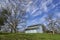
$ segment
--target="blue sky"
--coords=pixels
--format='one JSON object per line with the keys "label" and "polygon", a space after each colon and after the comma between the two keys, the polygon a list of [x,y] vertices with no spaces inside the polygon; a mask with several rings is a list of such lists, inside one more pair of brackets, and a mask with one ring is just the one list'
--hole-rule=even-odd
{"label": "blue sky", "polygon": [[43,23],[44,25],[45,21],[45,17],[47,17],[47,14],[55,14],[55,16],[59,16],[60,14],[60,0],[33,0],[31,4],[27,9],[27,14],[29,15],[27,23],[27,25],[31,25]]}
{"label": "blue sky", "polygon": [[[26,7],[26,14],[27,14],[26,17],[27,17],[27,23],[26,24],[28,27],[29,25],[40,24],[40,23],[46,24],[45,17],[47,17],[47,14],[55,14],[55,16],[54,17],[59,16],[60,17],[60,0],[29,0],[28,4],[25,6]],[[3,5],[3,7],[6,7],[6,6],[12,7],[10,5],[8,0],[0,0],[0,7],[1,7],[1,5]],[[15,3],[16,2],[17,4],[19,4],[19,0],[10,0],[12,4],[17,5]],[[24,4],[22,6],[24,6]],[[25,0],[28,1],[28,0]],[[19,5],[18,6],[19,6]]]}

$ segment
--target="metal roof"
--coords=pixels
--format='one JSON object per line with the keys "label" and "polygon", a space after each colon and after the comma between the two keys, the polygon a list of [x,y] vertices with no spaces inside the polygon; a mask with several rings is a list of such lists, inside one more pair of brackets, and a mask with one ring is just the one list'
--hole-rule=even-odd
{"label": "metal roof", "polygon": [[42,25],[40,24],[35,24],[37,25],[33,25],[26,27],[28,28],[24,30],[32,30],[40,28],[38,27]]}

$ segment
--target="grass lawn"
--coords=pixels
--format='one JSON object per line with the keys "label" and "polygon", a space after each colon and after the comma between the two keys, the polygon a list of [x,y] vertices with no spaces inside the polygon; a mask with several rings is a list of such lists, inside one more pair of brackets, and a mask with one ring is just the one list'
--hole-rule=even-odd
{"label": "grass lawn", "polygon": [[60,40],[60,35],[58,34],[53,34],[55,35],[49,34],[39,34],[41,33],[34,34],[30,34],[18,33],[2,33],[4,34],[0,33],[0,40]]}

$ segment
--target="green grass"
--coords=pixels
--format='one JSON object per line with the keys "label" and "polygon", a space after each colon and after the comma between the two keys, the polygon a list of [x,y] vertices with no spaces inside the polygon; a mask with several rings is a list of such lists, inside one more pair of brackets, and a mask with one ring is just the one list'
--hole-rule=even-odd
{"label": "green grass", "polygon": [[49,34],[39,34],[41,33],[34,34],[30,34],[18,33],[2,33],[4,34],[0,33],[0,40],[60,40],[60,35],[58,34],[53,34],[55,35]]}

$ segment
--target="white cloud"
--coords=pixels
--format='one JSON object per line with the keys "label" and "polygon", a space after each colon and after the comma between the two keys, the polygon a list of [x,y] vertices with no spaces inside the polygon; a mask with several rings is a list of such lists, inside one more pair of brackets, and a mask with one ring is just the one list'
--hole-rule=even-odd
{"label": "white cloud", "polygon": [[42,16],[44,17],[34,19],[34,20],[27,21],[27,26],[37,24],[44,23],[45,21],[45,19],[46,15]]}
{"label": "white cloud", "polygon": [[35,20],[31,20],[27,22],[27,26],[37,24],[37,22],[38,24],[37,19],[33,19]]}
{"label": "white cloud", "polygon": [[56,12],[55,15],[59,17],[60,17],[60,12]]}
{"label": "white cloud", "polygon": [[[43,12],[41,11],[48,12],[48,9],[47,4],[52,3],[52,0],[49,0],[45,1],[47,0],[42,0],[40,6],[40,8],[36,8],[38,7],[35,5],[38,0],[35,0],[35,2],[31,1],[28,3],[28,6],[26,11],[30,13],[32,16],[36,16],[41,14]],[[40,13],[39,13],[35,11],[40,10]],[[30,5],[31,4],[33,5]]]}
{"label": "white cloud", "polygon": [[34,1],[31,1],[25,6],[29,7],[33,2]]}
{"label": "white cloud", "polygon": [[32,14],[36,14],[34,13],[40,8],[36,8],[36,9],[32,11]]}
{"label": "white cloud", "polygon": [[33,14],[32,13],[33,17],[43,14],[42,13],[42,11],[39,10],[37,11]]}
{"label": "white cloud", "polygon": [[48,9],[47,4],[53,3],[52,2],[52,0],[46,0],[48,1],[44,0],[41,2],[40,8],[42,11],[47,12],[48,12]]}
{"label": "white cloud", "polygon": [[38,0],[35,0],[33,4],[36,4]]}
{"label": "white cloud", "polygon": [[45,16],[41,17],[39,21],[41,22],[39,23],[45,23],[46,21],[45,22],[45,17],[47,17],[47,15],[43,15]]}

